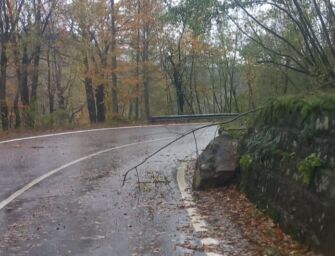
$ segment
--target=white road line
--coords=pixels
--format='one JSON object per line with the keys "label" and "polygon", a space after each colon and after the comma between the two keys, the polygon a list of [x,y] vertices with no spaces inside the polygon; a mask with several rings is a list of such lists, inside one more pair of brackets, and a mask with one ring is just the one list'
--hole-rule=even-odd
{"label": "white road line", "polygon": [[185,124],[168,124],[150,125],[134,126],[120,127],[104,128],[90,129],[67,132],[64,132],[49,134],[35,136],[25,137],[7,140],[3,141],[0,141],[0,144],[3,144],[8,143],[21,141],[35,139],[52,137],[59,136],[84,133],[90,132],[105,131],[111,130],[132,129],[156,127],[164,127],[175,126],[192,125],[196,125],[196,124],[200,125],[203,123],[187,123]]}
{"label": "white road line", "polygon": [[131,146],[154,142],[171,139],[176,138],[174,137],[167,137],[165,138],[156,139],[150,140],[137,142],[118,146],[103,150],[91,154],[80,158],[68,163],[61,166],[55,169],[50,171],[43,175],[33,180],[20,189],[15,192],[7,198],[4,200],[0,202],[0,210],[2,209],[11,202],[15,199],[34,186],[42,181],[55,174],[66,168],[76,164],[83,161],[108,152],[115,150],[120,149]]}
{"label": "white road line", "polygon": [[[207,224],[198,212],[193,201],[192,195],[189,193],[187,187],[185,177],[185,170],[187,167],[187,163],[183,163],[178,169],[177,174],[177,181],[179,189],[181,193],[181,195],[184,200],[186,208],[195,232],[201,232],[208,231]],[[200,240],[200,242],[204,245],[217,245],[221,242],[216,239],[210,238],[205,238]],[[223,256],[220,254],[209,252],[203,252],[208,256]]]}

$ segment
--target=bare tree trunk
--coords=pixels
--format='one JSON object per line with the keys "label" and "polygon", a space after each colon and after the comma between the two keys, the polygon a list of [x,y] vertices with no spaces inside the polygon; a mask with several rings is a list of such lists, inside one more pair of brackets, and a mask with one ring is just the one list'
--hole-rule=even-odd
{"label": "bare tree trunk", "polygon": [[17,78],[17,90],[14,98],[13,105],[15,117],[15,128],[19,128],[21,125],[21,119],[19,105],[20,92],[21,78],[21,70],[19,56],[19,51],[17,43],[17,38],[15,37],[14,36],[12,41],[14,60]]}
{"label": "bare tree trunk", "polygon": [[149,50],[149,27],[146,23],[144,26],[143,35],[143,80],[143,85],[144,95],[143,93],[144,99],[144,111],[145,119],[149,121],[150,115],[149,96],[149,76],[148,72]]}
{"label": "bare tree trunk", "polygon": [[13,105],[15,117],[15,129],[20,128],[21,124],[21,119],[19,107],[19,88],[17,88],[17,90],[14,100]]}
{"label": "bare tree trunk", "polygon": [[138,120],[139,118],[139,100],[140,96],[139,81],[140,77],[139,72],[140,52],[139,45],[139,39],[140,35],[138,30],[138,43],[136,55],[136,77],[137,81],[136,86],[136,90],[135,107],[135,119]]}
{"label": "bare tree trunk", "polygon": [[9,125],[8,120],[8,107],[6,99],[6,93],[7,65],[7,60],[8,62],[7,56],[7,52],[6,46],[2,43],[0,66],[1,64],[0,71],[0,109],[2,125],[2,129],[4,130],[8,130]]}
{"label": "bare tree trunk", "polygon": [[226,80],[226,76],[222,77],[221,67],[219,64],[218,68],[219,82],[220,100],[220,111],[221,113],[225,111],[225,99],[224,101],[225,94],[224,96],[223,91],[225,90],[226,84],[225,86]]}
{"label": "bare tree trunk", "polygon": [[52,89],[51,80],[51,73],[50,56],[50,49],[48,49],[47,54],[47,58],[46,56],[47,62],[47,69],[48,67],[47,76],[47,84],[48,90],[49,108],[49,113],[53,113],[54,109],[54,97]]}
{"label": "bare tree trunk", "polygon": [[234,87],[233,92],[233,97],[235,105],[235,108],[236,112],[240,112],[238,102],[236,93],[236,89]]}
{"label": "bare tree trunk", "polygon": [[[17,66],[16,71],[18,79],[17,88],[13,103],[14,112],[15,116],[15,127],[16,129],[20,127],[21,125],[21,119],[19,106],[20,88],[20,83],[21,75],[20,68],[21,67]],[[18,56],[15,56],[16,62],[15,60],[16,64],[18,60]],[[14,55],[16,55],[15,53]]]}
{"label": "bare tree trunk", "polygon": [[[35,36],[37,37],[36,44],[34,48],[33,57],[33,70],[32,77],[31,92],[30,99],[31,103],[30,106],[34,112],[35,110],[36,112],[37,91],[39,76],[39,69],[41,50],[41,44],[40,40],[42,39],[41,36],[42,33],[41,28],[42,30],[41,23],[41,12],[42,4],[41,0],[37,0],[37,5],[34,0],[33,2],[35,11],[34,15],[35,21],[34,27],[35,27],[36,34]],[[35,120],[31,120],[33,125]]]}
{"label": "bare tree trunk", "polygon": [[28,50],[26,45],[24,45],[23,48],[23,52],[21,68],[21,77],[20,81],[21,85],[20,84],[21,93],[20,91],[21,97],[21,102],[23,106],[24,107],[28,107],[30,103],[29,95],[28,78],[28,69],[29,63]]}
{"label": "bare tree trunk", "polygon": [[131,120],[133,115],[133,102],[131,101],[129,102],[128,111],[128,120]]}
{"label": "bare tree trunk", "polygon": [[34,127],[35,125],[35,115],[34,115],[37,110],[37,91],[39,79],[39,65],[40,61],[41,47],[38,42],[38,45],[36,46],[33,61],[33,68],[31,84],[30,106],[30,111],[31,111],[27,121],[29,122],[27,123],[29,127]]}
{"label": "bare tree trunk", "polygon": [[[225,76],[224,72],[221,71],[220,73],[222,73],[223,77],[223,84],[224,96],[223,94],[224,100],[224,105],[223,110],[224,112],[228,112],[229,108],[229,104],[228,91],[228,77],[227,73]],[[220,69],[224,69],[223,65]],[[228,66],[227,64],[227,68],[228,70]]]}
{"label": "bare tree trunk", "polygon": [[[8,43],[12,42],[14,54],[14,61],[16,65],[16,70],[19,80],[20,78],[20,68],[18,62],[19,57],[17,48],[16,43],[17,38],[13,37],[13,33],[16,31],[20,13],[24,4],[24,0],[19,1],[15,1],[16,5],[11,1],[6,1],[2,0],[0,3],[0,41],[1,45],[0,62],[0,112],[3,130],[7,130],[9,126],[8,117],[8,107],[6,97],[6,92],[7,70],[8,61],[7,50]],[[16,117],[16,125],[20,125],[21,122],[18,104],[20,92],[20,84],[18,83],[17,91],[14,100],[14,109]],[[16,10],[12,11],[14,6],[16,6]]]}
{"label": "bare tree trunk", "polygon": [[177,104],[178,114],[181,115],[184,113],[184,93],[182,87],[182,81],[178,74],[175,73],[174,76],[174,82],[176,89]]}
{"label": "bare tree trunk", "polygon": [[166,103],[168,107],[168,109],[167,113],[173,113],[173,108],[172,99],[170,85],[169,81],[167,76],[165,77],[166,93]]}
{"label": "bare tree trunk", "polygon": [[87,106],[89,114],[89,118],[91,123],[96,123],[97,119],[96,112],[96,108],[95,99],[93,91],[93,87],[91,78],[86,77],[85,80],[85,88],[86,92]]}
{"label": "bare tree trunk", "polygon": [[60,109],[65,109],[66,107],[65,102],[65,98],[64,94],[66,89],[66,86],[64,89],[62,86],[62,64],[60,58],[57,58],[56,52],[54,50],[53,54],[54,66],[54,72],[55,78],[54,76],[55,86],[56,90],[57,88],[57,93],[58,105]]}
{"label": "bare tree trunk", "polygon": [[[214,65],[210,65],[213,66],[208,68],[208,69],[210,76],[210,81],[212,93],[212,97],[213,113],[216,113],[219,108],[219,104],[217,96],[215,90],[215,74],[216,68],[215,70]],[[211,64],[214,64],[214,60],[213,63]]]}
{"label": "bare tree trunk", "polygon": [[190,98],[189,105],[191,109],[192,114],[194,114],[195,113],[193,105],[194,100],[192,99],[194,98],[193,95],[193,82],[194,78],[193,80],[194,72],[194,66],[195,58],[193,54],[192,57],[192,58],[190,70],[189,82]]}
{"label": "bare tree trunk", "polygon": [[[136,89],[135,108],[135,118],[137,121],[140,117],[140,74],[140,54],[141,56],[140,47],[140,39],[141,41],[140,32],[140,28],[137,29],[136,48],[136,67],[135,74],[137,82],[136,83]],[[137,14],[139,17],[141,10],[141,4],[140,0],[138,0],[137,3]]]}
{"label": "bare tree trunk", "polygon": [[194,83],[194,88],[195,92],[196,100],[198,108],[199,115],[200,114],[202,114],[203,110],[202,112],[200,98],[197,88],[197,83],[196,78],[194,78],[194,82],[193,85]]}
{"label": "bare tree trunk", "polygon": [[97,118],[97,122],[99,122],[101,123],[105,121],[105,112],[104,95],[104,89],[105,91],[104,85],[99,85],[96,89],[96,102]]}
{"label": "bare tree trunk", "polygon": [[[85,79],[85,84],[86,98],[89,117],[91,123],[96,123],[97,121],[97,117],[96,106],[93,88],[92,80],[91,78],[87,76]],[[85,68],[87,74],[89,70],[88,61],[87,55],[84,59]]]}
{"label": "bare tree trunk", "polygon": [[112,64],[112,86],[111,90],[112,96],[112,113],[116,115],[118,114],[118,105],[117,78],[117,73],[116,75],[117,69],[117,65],[116,46],[116,35],[115,16],[116,15],[115,11],[115,7],[114,0],[110,0],[111,11],[112,15],[111,22],[112,37],[111,44]]}
{"label": "bare tree trunk", "polygon": [[252,76],[253,78],[252,69],[252,63],[249,63],[251,62],[247,60],[246,63],[247,67],[247,82],[249,98],[249,109],[254,109],[255,107],[254,96],[252,84]]}
{"label": "bare tree trunk", "polygon": [[230,76],[230,82],[229,97],[229,103],[228,107],[229,105],[228,110],[230,112],[232,112],[232,107],[233,93],[234,87],[233,89],[234,85],[234,71],[231,71]]}
{"label": "bare tree trunk", "polygon": [[39,76],[39,65],[40,61],[41,47],[39,43],[38,44],[35,49],[33,61],[33,70],[32,79],[31,94],[30,99],[33,105],[34,103],[35,105],[37,98],[37,91]]}

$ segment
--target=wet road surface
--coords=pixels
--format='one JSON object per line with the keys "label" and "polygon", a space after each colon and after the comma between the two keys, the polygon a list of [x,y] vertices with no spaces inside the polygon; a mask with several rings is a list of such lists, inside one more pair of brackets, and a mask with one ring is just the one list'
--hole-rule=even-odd
{"label": "wet road surface", "polygon": [[[186,210],[180,207],[181,198],[176,181],[176,169],[182,160],[195,154],[194,140],[192,136],[188,136],[161,152],[138,169],[140,175],[141,191],[138,187],[136,174],[131,173],[125,186],[121,188],[122,176],[123,172],[138,163],[151,153],[181,134],[200,125],[171,125],[124,129],[100,130],[16,141],[0,144],[0,202],[4,202],[7,198],[33,180],[58,168],[59,170],[24,192],[0,210],[0,255],[173,255],[184,255],[188,250],[178,246],[188,237],[183,228],[190,225]],[[203,149],[214,136],[217,128],[213,127],[197,132],[199,149]],[[204,255],[199,252],[192,255]]]}

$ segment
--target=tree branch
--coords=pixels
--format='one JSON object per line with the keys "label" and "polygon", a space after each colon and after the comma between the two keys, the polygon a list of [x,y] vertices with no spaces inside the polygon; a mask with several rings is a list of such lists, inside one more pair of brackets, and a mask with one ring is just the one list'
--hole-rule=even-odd
{"label": "tree branch", "polygon": [[270,60],[261,60],[257,61],[257,63],[262,64],[271,64],[281,66],[292,70],[297,72],[305,74],[310,76],[314,76],[312,74],[308,72],[301,69],[296,68],[286,64],[280,63]]}
{"label": "tree branch", "polygon": [[276,37],[284,42],[294,50],[299,56],[304,57],[302,53],[290,42],[285,38],[263,24],[258,20],[250,13],[244,8],[238,0],[234,0],[234,1],[247,15],[248,16],[253,20],[260,26],[265,30],[267,31]]}
{"label": "tree branch", "polygon": [[303,70],[308,74],[309,72],[300,62],[291,56],[289,55],[280,53],[266,46],[261,39],[257,34],[253,28],[252,29],[257,37],[258,39],[258,40],[252,36],[247,33],[229,14],[228,17],[241,32],[243,34],[251,40],[258,44],[263,48],[268,51],[278,56],[283,57],[290,59],[295,63]]}
{"label": "tree branch", "polygon": [[160,152],[174,143],[187,136],[194,133],[199,130],[214,126],[227,124],[235,121],[239,119],[252,113],[258,112],[259,111],[265,107],[263,106],[260,107],[243,113],[242,113],[235,117],[230,120],[223,122],[212,123],[210,124],[195,128],[179,136],[152,153],[141,161],[140,163],[129,169],[124,173],[123,177],[122,186],[124,186],[127,178],[130,172],[135,171],[136,171],[138,167],[139,167],[149,160],[151,158]]}

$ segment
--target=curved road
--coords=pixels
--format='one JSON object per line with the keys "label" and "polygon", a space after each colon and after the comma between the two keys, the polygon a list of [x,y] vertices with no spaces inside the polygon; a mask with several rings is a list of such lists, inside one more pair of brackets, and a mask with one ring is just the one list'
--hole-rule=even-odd
{"label": "curved road", "polygon": [[[126,183],[126,187],[121,188],[122,173],[174,138],[198,126],[193,124],[183,125],[164,125],[105,129],[66,133],[0,142],[0,255],[117,255],[183,255],[189,251],[179,246],[190,234],[190,230],[186,230],[190,225],[185,209],[180,206],[181,200],[175,176],[176,168],[181,161],[195,153],[193,136],[188,136],[161,152],[138,169],[140,174],[141,190],[138,189],[136,176],[132,173]],[[203,149],[214,136],[217,128],[213,127],[197,132],[199,148]]]}

